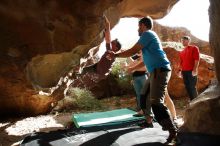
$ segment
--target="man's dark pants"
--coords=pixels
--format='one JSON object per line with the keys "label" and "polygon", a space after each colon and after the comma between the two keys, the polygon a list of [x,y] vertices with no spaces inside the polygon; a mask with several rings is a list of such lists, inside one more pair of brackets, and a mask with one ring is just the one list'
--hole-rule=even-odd
{"label": "man's dark pants", "polygon": [[192,100],[198,96],[197,87],[196,89],[197,80],[197,76],[193,76],[192,73],[192,71],[182,71],[183,80],[185,85],[185,87],[189,96],[190,100]]}
{"label": "man's dark pants", "polygon": [[150,73],[150,76],[146,83],[145,88],[145,92],[148,92],[143,96],[141,98],[141,108],[142,108],[144,112],[146,117],[151,116],[150,107],[152,107],[153,112],[158,123],[162,126],[164,130],[169,130],[169,131],[171,135],[176,133],[177,129],[173,123],[173,122],[171,119],[171,117],[167,108],[164,104],[165,93],[167,89],[167,87],[171,74],[171,70],[164,68],[159,68],[154,71],[155,72]]}

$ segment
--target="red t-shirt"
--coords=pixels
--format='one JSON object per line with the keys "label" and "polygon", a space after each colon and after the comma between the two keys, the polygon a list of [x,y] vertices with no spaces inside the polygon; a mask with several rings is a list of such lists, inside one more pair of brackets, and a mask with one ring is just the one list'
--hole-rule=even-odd
{"label": "red t-shirt", "polygon": [[182,71],[192,71],[194,67],[195,63],[195,60],[199,60],[200,59],[199,52],[199,48],[197,46],[190,45],[186,47],[185,47],[183,51],[181,51],[179,55],[180,57],[180,61],[182,62],[180,62],[182,69]]}

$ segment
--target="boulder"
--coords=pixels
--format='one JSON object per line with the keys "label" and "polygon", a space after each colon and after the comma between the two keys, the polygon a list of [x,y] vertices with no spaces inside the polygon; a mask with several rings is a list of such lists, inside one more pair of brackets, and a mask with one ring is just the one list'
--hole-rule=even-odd
{"label": "boulder", "polygon": [[[49,0],[45,1],[39,0],[33,0],[29,1],[23,0],[2,0],[0,3],[0,15],[1,19],[0,24],[0,59],[0,73],[1,79],[0,92],[0,114],[5,113],[26,113],[31,114],[44,113],[50,109],[50,104],[54,99],[59,100],[63,97],[63,90],[68,86],[64,84],[59,88],[55,88],[61,77],[66,75],[79,64],[80,58],[86,55],[89,49],[100,44],[103,40],[104,20],[103,15],[107,16],[111,23],[111,28],[115,26],[119,19],[123,17],[144,16],[149,15],[155,18],[163,18],[178,0],[159,0],[155,1],[149,0],[80,0],[69,0],[65,1],[55,0]],[[40,90],[49,92],[46,96],[40,95]],[[29,102],[39,100],[43,102],[31,102],[36,104],[34,105]],[[44,103],[42,107],[40,103]]]}
{"label": "boulder", "polygon": [[220,31],[219,27],[220,27],[218,24],[220,24],[220,16],[219,18],[220,10],[220,1],[216,0],[210,0],[209,14],[210,26],[210,30],[209,37],[210,47],[212,51],[215,60],[215,64],[216,76],[219,82],[220,80],[220,63],[219,65],[220,59],[220,50],[219,48],[220,44],[219,35]]}
{"label": "boulder", "polygon": [[220,89],[219,85],[215,84],[211,86],[206,90],[190,103],[189,107],[186,109],[184,119],[184,123],[182,127],[181,126],[181,131],[188,132],[195,132],[208,134],[215,135],[220,135],[220,115],[219,111],[220,107]]}
{"label": "boulder", "polygon": [[154,24],[153,30],[157,33],[160,38],[162,42],[177,42],[181,43],[181,38],[184,36],[190,36],[191,40],[191,44],[193,44],[199,47],[201,53],[211,56],[213,56],[212,52],[211,51],[209,42],[207,42],[198,38],[191,34],[191,33],[187,28],[181,27],[174,27],[164,26],[160,24],[155,21]]}
{"label": "boulder", "polygon": [[[168,86],[168,90],[171,97],[177,98],[186,97],[187,95],[187,94],[182,78],[177,77],[179,58],[179,51],[176,50],[168,47],[169,48],[164,48],[165,51],[169,60],[170,60],[172,69],[172,73],[170,81]],[[214,61],[213,57],[206,55],[202,54],[201,53],[200,58],[201,56],[198,71],[198,77],[197,88],[199,93],[200,93],[206,89],[210,84],[212,79],[216,78],[215,77],[214,68]]]}

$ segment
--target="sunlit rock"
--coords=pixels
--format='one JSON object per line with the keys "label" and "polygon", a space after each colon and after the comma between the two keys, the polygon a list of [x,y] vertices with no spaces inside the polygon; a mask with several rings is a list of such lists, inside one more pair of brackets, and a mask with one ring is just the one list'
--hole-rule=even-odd
{"label": "sunlit rock", "polygon": [[171,27],[160,25],[159,23],[155,22],[154,21],[154,26],[153,28],[156,33],[157,31],[157,33],[160,38],[162,42],[180,42],[181,44],[181,38],[184,36],[190,36],[192,44],[193,44],[199,47],[200,53],[206,54],[207,55],[213,56],[213,55],[210,48],[209,42],[204,41],[200,39],[199,39],[193,35],[191,33],[189,30],[183,27]]}
{"label": "sunlit rock", "polygon": [[74,54],[70,52],[70,53],[50,54],[42,56],[33,57],[30,63],[29,62],[26,68],[26,73],[28,80],[29,78],[30,83],[32,83],[33,87],[39,90],[46,88],[49,88],[55,86],[58,82],[60,78],[60,77],[65,75],[65,73],[74,68],[74,66],[78,65],[80,57],[76,54]]}
{"label": "sunlit rock", "polygon": [[[172,48],[164,48],[169,60],[170,60],[172,69],[172,73],[171,78],[169,82],[168,89],[170,96],[174,97],[175,98],[179,98],[188,96],[183,82],[183,79],[178,77],[177,72],[178,72],[179,56],[179,51],[176,50]],[[200,58],[201,56],[198,71],[198,77],[197,88],[199,93],[200,93],[206,89],[210,84],[212,80],[215,76],[214,69],[213,64],[214,66],[214,61],[213,57],[206,55],[202,54],[201,53]]]}
{"label": "sunlit rock", "polygon": [[196,132],[209,134],[216,135],[220,135],[220,115],[219,111],[220,107],[220,86],[215,84],[209,88],[197,98],[192,101],[189,106],[186,110],[184,120],[185,121],[183,126],[181,127],[181,131],[190,132]]}
{"label": "sunlit rock", "polygon": [[[32,102],[36,105],[30,104],[30,101],[43,100],[44,96],[37,94],[40,92],[34,89],[46,88],[46,91],[55,86],[59,82],[62,75],[68,74],[68,70],[74,68],[79,62],[80,57],[85,56],[89,49],[100,44],[103,40],[104,20],[103,15],[107,16],[111,22],[111,28],[115,25],[121,17],[140,16],[150,15],[154,18],[161,18],[168,13],[177,0],[159,0],[155,1],[149,0],[85,0],[76,0],[68,1],[52,0],[44,1],[34,0],[30,1],[20,0],[2,0],[0,3],[0,15],[1,19],[0,24],[0,47],[1,53],[0,72],[2,85],[0,85],[0,114],[3,112],[36,114],[34,113],[42,113],[49,111],[50,107],[45,97],[44,106],[39,106],[40,102]],[[60,99],[61,91],[66,90],[62,88],[53,88],[59,91],[52,93],[47,93],[53,98]]]}
{"label": "sunlit rock", "polygon": [[220,50],[219,45],[220,47],[220,41],[219,37],[220,29],[219,30],[220,19],[219,14],[220,16],[220,1],[216,0],[210,0],[209,14],[210,26],[209,40],[212,52],[213,52],[214,58],[216,63],[215,64],[216,76],[219,82],[220,80],[220,63],[219,65],[220,59]]}

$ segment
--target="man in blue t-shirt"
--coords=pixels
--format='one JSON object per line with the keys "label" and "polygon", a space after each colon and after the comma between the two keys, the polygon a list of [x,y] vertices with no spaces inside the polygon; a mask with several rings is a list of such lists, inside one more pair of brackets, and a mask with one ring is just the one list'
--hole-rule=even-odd
{"label": "man in blue t-shirt", "polygon": [[[152,31],[153,23],[152,19],[149,17],[143,17],[139,22],[139,27],[138,31],[140,37],[137,43],[131,48],[125,51],[119,53],[109,52],[108,59],[112,59],[116,57],[129,57],[141,50],[142,51],[143,59],[145,65],[147,69],[150,74],[149,81],[149,85],[145,87],[150,89],[146,89],[146,91],[149,91],[148,94],[153,112],[158,123],[162,126],[164,130],[168,130],[169,132],[169,136],[166,143],[168,143],[173,142],[176,138],[177,133],[177,129],[174,125],[170,115],[166,106],[164,106],[164,101],[165,95],[167,88],[168,82],[170,78],[171,74],[171,68],[170,63],[164,51],[163,50],[160,40],[156,33]],[[152,116],[147,113],[145,113],[146,117],[148,123],[152,122]]]}

